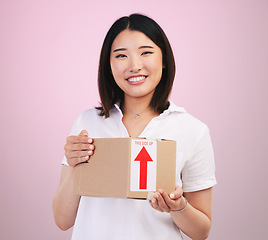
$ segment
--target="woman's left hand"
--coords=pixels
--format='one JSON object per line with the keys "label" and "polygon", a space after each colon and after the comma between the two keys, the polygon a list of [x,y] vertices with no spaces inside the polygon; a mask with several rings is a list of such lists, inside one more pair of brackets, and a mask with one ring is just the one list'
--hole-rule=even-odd
{"label": "woman's left hand", "polygon": [[183,196],[183,189],[179,187],[176,187],[175,191],[172,192],[168,195],[165,191],[161,189],[157,192],[155,192],[155,196],[150,200],[149,201],[150,205],[156,210],[160,211],[161,212],[166,212],[168,213],[172,211],[173,210],[179,210],[185,207],[185,200]]}

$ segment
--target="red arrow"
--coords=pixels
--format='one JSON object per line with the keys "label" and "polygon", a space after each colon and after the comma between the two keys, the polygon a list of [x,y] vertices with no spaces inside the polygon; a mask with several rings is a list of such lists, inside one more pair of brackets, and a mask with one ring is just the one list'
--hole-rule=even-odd
{"label": "red arrow", "polygon": [[145,148],[146,147],[143,147],[137,156],[134,161],[140,161],[140,185],[139,189],[147,189],[147,162],[149,161],[153,161]]}

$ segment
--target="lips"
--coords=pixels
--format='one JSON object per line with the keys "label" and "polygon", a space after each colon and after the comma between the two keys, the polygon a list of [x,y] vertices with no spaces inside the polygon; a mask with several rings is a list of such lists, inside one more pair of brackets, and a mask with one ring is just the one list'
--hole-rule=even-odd
{"label": "lips", "polygon": [[134,84],[136,84],[144,82],[144,80],[148,77],[144,75],[140,75],[142,76],[133,76],[126,79],[129,83]]}

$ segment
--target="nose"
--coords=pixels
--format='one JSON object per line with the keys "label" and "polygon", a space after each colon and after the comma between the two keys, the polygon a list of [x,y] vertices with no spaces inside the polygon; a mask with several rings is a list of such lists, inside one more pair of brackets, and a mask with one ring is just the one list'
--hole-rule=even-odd
{"label": "nose", "polygon": [[139,72],[142,68],[142,63],[138,56],[133,56],[130,60],[130,64],[129,68],[130,72],[135,73]]}

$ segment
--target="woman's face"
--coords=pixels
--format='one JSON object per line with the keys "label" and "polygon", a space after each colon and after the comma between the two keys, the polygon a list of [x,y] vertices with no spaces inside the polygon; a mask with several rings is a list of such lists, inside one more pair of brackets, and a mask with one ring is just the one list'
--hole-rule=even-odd
{"label": "woman's face", "polygon": [[162,53],[160,48],[149,38],[141,32],[137,31],[131,31],[127,29],[121,32],[115,39],[111,48],[110,63],[113,76],[117,84],[125,93],[125,101],[128,97],[133,98],[152,97],[155,89],[161,79],[163,66],[162,61]]}

